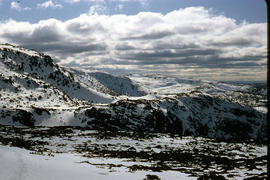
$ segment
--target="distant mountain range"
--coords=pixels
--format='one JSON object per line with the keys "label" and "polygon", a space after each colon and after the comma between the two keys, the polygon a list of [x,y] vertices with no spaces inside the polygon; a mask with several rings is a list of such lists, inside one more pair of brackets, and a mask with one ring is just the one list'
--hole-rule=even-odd
{"label": "distant mountain range", "polygon": [[91,129],[117,131],[157,132],[172,133],[183,135],[200,136],[221,139],[266,141],[266,83],[228,83],[212,81],[198,81],[164,76],[159,74],[143,75],[133,74],[126,76],[116,76],[102,72],[63,67],[55,63],[50,56],[31,50],[8,44],[0,44],[0,124],[4,125],[27,126],[82,126]]}

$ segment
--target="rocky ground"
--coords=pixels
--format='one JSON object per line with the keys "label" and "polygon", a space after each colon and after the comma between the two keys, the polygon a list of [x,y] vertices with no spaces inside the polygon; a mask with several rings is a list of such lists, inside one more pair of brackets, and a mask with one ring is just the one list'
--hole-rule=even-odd
{"label": "rocky ground", "polygon": [[114,173],[126,173],[135,177],[137,173],[144,172],[145,179],[164,179],[164,173],[169,172],[185,175],[185,179],[266,179],[267,157],[266,145],[262,144],[257,144],[253,141],[239,142],[224,142],[206,138],[186,136],[182,137],[173,134],[151,133],[118,132],[98,131],[88,130],[84,128],[72,127],[49,127],[22,128],[6,126],[0,126],[0,144],[5,146],[16,147],[28,150],[32,156],[56,157],[60,154],[72,154],[81,157],[79,161],[74,163],[81,164],[87,167],[89,166],[108,171],[108,179]]}

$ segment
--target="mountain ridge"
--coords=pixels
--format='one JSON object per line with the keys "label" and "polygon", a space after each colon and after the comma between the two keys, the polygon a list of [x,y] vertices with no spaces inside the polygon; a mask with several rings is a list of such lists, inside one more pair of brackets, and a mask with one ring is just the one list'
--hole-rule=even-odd
{"label": "mountain ridge", "polygon": [[122,130],[173,133],[184,135],[201,136],[220,139],[252,139],[260,141],[266,141],[266,113],[265,109],[266,95],[263,88],[250,85],[240,85],[209,81],[198,81],[168,77],[161,75],[132,75],[120,77],[101,72],[94,71],[88,72],[72,68],[62,67],[56,64],[50,56],[9,44],[1,44],[0,49],[0,115],[1,119],[0,124],[5,125],[48,126],[82,126],[92,129],[117,131]]}

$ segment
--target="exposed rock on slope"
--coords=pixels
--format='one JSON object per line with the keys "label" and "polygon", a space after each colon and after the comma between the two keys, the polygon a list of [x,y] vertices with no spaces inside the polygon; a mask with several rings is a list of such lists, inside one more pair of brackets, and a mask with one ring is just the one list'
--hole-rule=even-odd
{"label": "exposed rock on slope", "polygon": [[90,127],[94,129],[105,130],[129,130],[145,132],[166,132],[175,133],[183,135],[201,136],[222,139],[235,139],[242,140],[251,138],[260,140],[264,139],[265,141],[266,133],[265,114],[259,112],[251,108],[244,107],[236,103],[229,102],[208,96],[197,94],[199,95],[187,96],[177,96],[173,98],[165,98],[153,100],[140,99],[136,100],[121,100],[106,106],[100,107],[92,107],[87,109],[83,109],[79,111],[76,118],[84,122]]}

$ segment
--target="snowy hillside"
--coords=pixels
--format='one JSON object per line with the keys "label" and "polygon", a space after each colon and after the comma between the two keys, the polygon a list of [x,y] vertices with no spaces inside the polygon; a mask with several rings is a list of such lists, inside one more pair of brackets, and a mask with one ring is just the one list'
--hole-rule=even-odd
{"label": "snowy hillside", "polygon": [[106,93],[115,96],[121,95],[136,96],[142,96],[146,94],[145,92],[141,90],[140,86],[139,86],[129,79],[130,78],[124,77],[114,76],[110,74],[102,72],[96,71],[88,71],[84,70],[84,71],[72,68],[67,68],[68,71],[73,73],[75,79],[82,83],[91,88],[93,88],[100,92]]}
{"label": "snowy hillside", "polygon": [[[1,45],[1,71],[4,78],[11,78],[9,83],[16,83],[19,92],[21,87],[27,89],[27,87],[33,85],[32,89],[39,88],[39,83],[35,83],[34,81],[40,81],[43,83],[47,84],[51,87],[55,88],[61,91],[73,99],[83,100],[95,102],[102,102],[106,103],[111,102],[111,97],[108,96],[95,91],[84,86],[78,82],[75,81],[73,75],[57,65],[53,61],[49,56],[22,48],[17,47],[8,45]],[[30,81],[23,82],[25,79]],[[18,81],[18,78],[23,79]],[[17,73],[14,76],[13,73]]]}
{"label": "snowy hillside", "polygon": [[62,67],[58,65],[47,55],[8,44],[2,44],[0,50],[0,124],[5,125],[50,126],[85,126],[91,129],[116,131],[123,130],[176,133],[182,135],[201,136],[222,139],[238,139],[245,140],[250,138],[260,141],[266,141],[266,84],[255,84],[227,83],[211,81],[199,81],[175,78],[156,74],[148,75],[131,75],[124,77],[119,77],[101,72]]}

